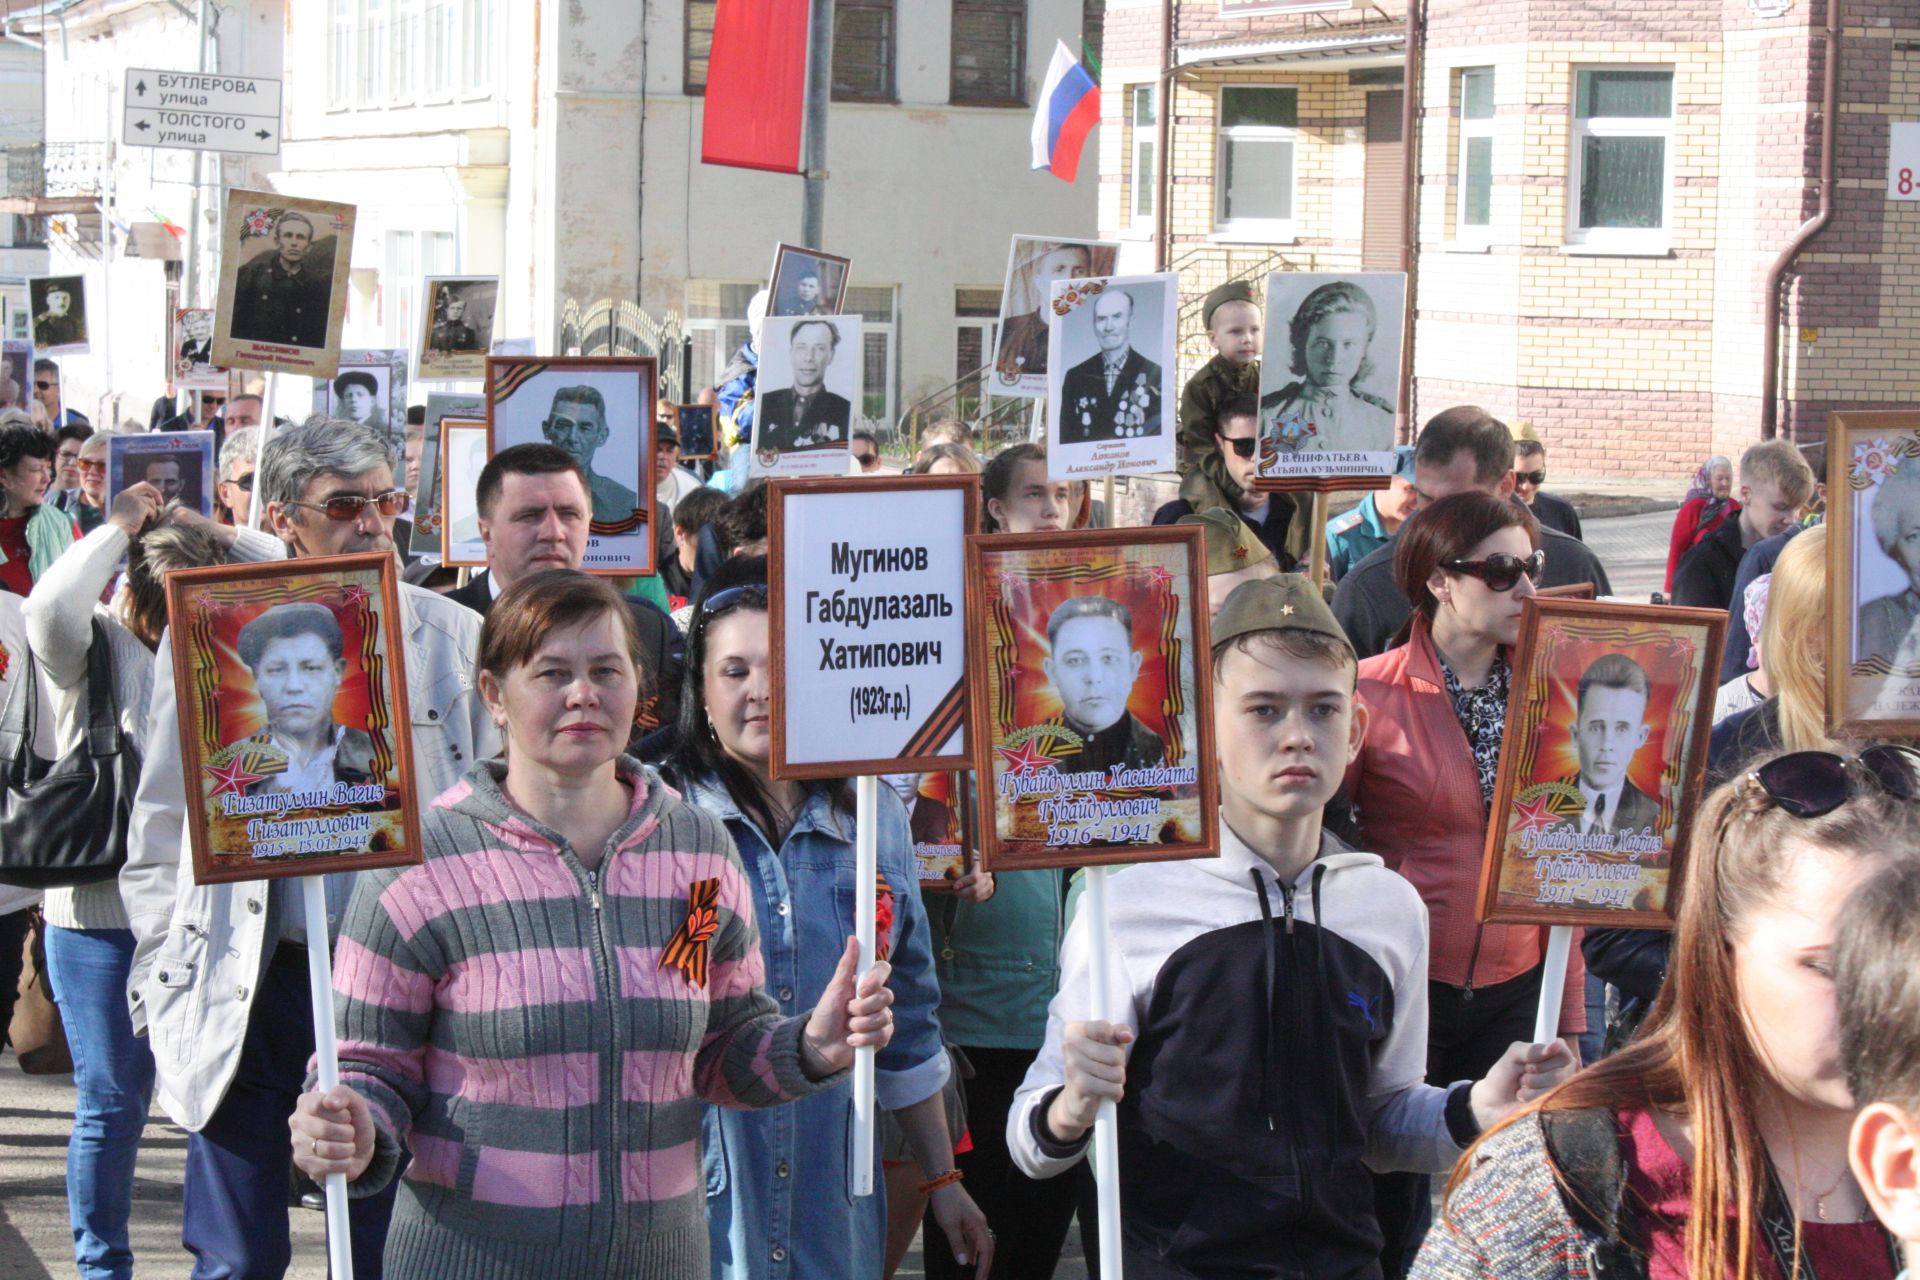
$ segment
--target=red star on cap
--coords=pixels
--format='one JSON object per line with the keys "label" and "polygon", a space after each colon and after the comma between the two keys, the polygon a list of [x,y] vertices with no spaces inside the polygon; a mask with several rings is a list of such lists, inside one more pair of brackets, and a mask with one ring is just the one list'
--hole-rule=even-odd
{"label": "red star on cap", "polygon": [[1052,759],[1039,749],[1034,740],[1029,740],[1016,749],[1001,747],[994,748],[1002,758],[1008,769],[1015,776],[1027,776],[1052,763]]}
{"label": "red star on cap", "polygon": [[229,791],[242,795],[246,787],[254,783],[265,780],[268,775],[257,774],[249,771],[242,757],[236,756],[225,766],[206,765],[202,767],[217,781],[211,796],[216,797]]}
{"label": "red star on cap", "polygon": [[1513,812],[1518,823],[1517,834],[1556,825],[1561,819],[1550,811],[1551,794],[1543,794],[1532,801],[1522,802],[1516,801],[1513,806]]}

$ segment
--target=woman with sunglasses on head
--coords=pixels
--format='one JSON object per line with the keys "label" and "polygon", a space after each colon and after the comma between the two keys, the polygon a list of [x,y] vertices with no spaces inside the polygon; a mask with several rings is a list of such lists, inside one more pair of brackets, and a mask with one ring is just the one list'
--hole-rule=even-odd
{"label": "woman with sunglasses on head", "polygon": [[856,983],[853,948],[846,937],[816,1000],[782,1015],[763,991],[755,903],[746,872],[719,821],[682,801],[650,767],[623,753],[646,677],[641,636],[620,594],[602,580],[564,569],[531,574],[504,591],[489,613],[479,640],[480,693],[506,744],[502,758],[481,763],[421,814],[422,864],[361,874],[341,935],[335,972],[341,1083],[331,1092],[304,1092],[289,1123],[294,1161],[317,1181],[338,1171],[364,1196],[392,1182],[407,1150],[412,1153],[383,1259],[388,1280],[635,1276],[704,1280],[710,1270],[699,1171],[699,1103],[766,1109],[838,1084],[860,1045],[886,1045],[892,1025],[884,964]]}
{"label": "woman with sunglasses on head", "polygon": [[1569,1280],[1575,1277],[1645,1277],[1649,1280],[1890,1280],[1900,1269],[1893,1240],[1872,1216],[1848,1167],[1847,1142],[1855,1107],[1839,1063],[1831,956],[1839,907],[1890,857],[1911,857],[1920,847],[1920,815],[1911,754],[1881,745],[1856,758],[1811,751],[1775,757],[1713,793],[1694,822],[1694,845],[1681,873],[1672,973],[1639,1038],[1485,1135],[1462,1159],[1412,1276],[1420,1280]]}
{"label": "woman with sunglasses on head", "polygon": [[[1525,600],[1533,595],[1544,564],[1539,526],[1525,507],[1475,490],[1441,499],[1420,511],[1399,534],[1394,563],[1397,580],[1414,607],[1402,644],[1359,664],[1358,692],[1373,712],[1365,742],[1347,777],[1348,795],[1358,810],[1359,847],[1376,850],[1418,890],[1430,913],[1428,1080],[1440,1084],[1484,1077],[1510,1044],[1531,1039],[1543,968],[1543,932],[1537,928],[1478,924],[1474,907],[1512,675],[1510,664]],[[1426,1178],[1394,1173],[1376,1183],[1389,1278],[1404,1266],[1425,1216]],[[1585,1029],[1584,970],[1577,960],[1568,966],[1559,1032],[1577,1053],[1577,1035]]]}
{"label": "woman with sunglasses on head", "polygon": [[[667,761],[667,776],[691,802],[722,821],[737,847],[753,894],[765,988],[784,1012],[808,1007],[827,985],[855,927],[856,837],[853,791],[845,780],[804,782],[774,779],[769,771],[774,704],[765,557],[736,556],[708,579],[690,623],[678,739]],[[836,1088],[775,1115],[708,1106],[703,1118],[709,1224],[715,1280],[809,1280],[813,1277],[880,1277],[885,1264],[886,1197],[852,1195],[852,1089]],[[940,1001],[905,812],[890,787],[878,787],[878,941],[891,965],[895,1038],[877,1057],[877,1104],[895,1114],[928,1178],[932,1210],[953,1248],[987,1273],[993,1249],[986,1221],[956,1177],[941,1093],[949,1068],[935,1011]]]}

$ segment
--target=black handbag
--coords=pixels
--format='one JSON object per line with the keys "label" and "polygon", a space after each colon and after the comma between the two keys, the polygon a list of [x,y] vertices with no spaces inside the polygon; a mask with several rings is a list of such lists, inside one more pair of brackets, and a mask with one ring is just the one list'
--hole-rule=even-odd
{"label": "black handbag", "polygon": [[88,721],[85,739],[58,761],[41,760],[33,748],[37,714],[38,664],[29,650],[23,675],[14,685],[0,720],[0,773],[4,774],[0,797],[0,884],[37,888],[72,886],[111,880],[125,861],[127,832],[141,765],[136,746],[127,741],[120,725],[110,641],[100,620],[95,617],[88,655]]}

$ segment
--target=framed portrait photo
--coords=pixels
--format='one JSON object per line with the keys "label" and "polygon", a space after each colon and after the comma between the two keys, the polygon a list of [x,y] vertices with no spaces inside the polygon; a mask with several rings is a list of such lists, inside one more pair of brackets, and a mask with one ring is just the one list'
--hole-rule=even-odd
{"label": "framed portrait photo", "polygon": [[353,205],[236,189],[228,192],[213,352],[214,364],[227,368],[271,370],[330,378],[338,371],[355,213]]}
{"label": "framed portrait photo", "polygon": [[499,287],[498,276],[428,276],[424,281],[426,295],[423,303],[419,352],[419,375],[422,380],[482,380],[485,375],[485,361],[492,348]]}
{"label": "framed portrait photo", "polygon": [[802,247],[782,243],[777,245],[769,286],[768,316],[818,316],[839,314],[842,309],[850,271],[850,259]]}
{"label": "framed portrait photo", "polygon": [[480,534],[477,495],[479,477],[489,458],[487,424],[483,418],[472,419],[449,417],[441,419],[440,471],[444,501],[441,535],[442,564],[455,567],[484,567],[487,562],[487,546]]}
{"label": "framed portrait photo", "polygon": [[848,470],[854,407],[861,397],[859,382],[862,360],[861,317],[854,315],[779,317],[768,315],[763,325],[752,432],[750,476],[843,477]]}
{"label": "framed portrait photo", "polygon": [[108,440],[108,484],[106,500],[109,509],[115,496],[130,486],[144,482],[158,490],[163,501],[179,501],[182,506],[212,518],[216,476],[216,442],[213,430],[113,435]]}
{"label": "framed portrait photo", "polygon": [[180,713],[181,753],[196,884],[353,871],[414,863],[421,859],[395,561],[390,553],[181,569],[168,575],[166,585]]}
{"label": "framed portrait photo", "polygon": [[1268,274],[1261,376],[1257,487],[1296,487],[1332,477],[1387,480],[1392,474],[1406,288],[1405,273],[1323,273],[1279,271]]}
{"label": "framed portrait photo", "polygon": [[998,338],[993,356],[993,373],[986,389],[996,395],[1038,398],[1046,396],[1050,337],[1048,318],[1054,284],[1059,281],[1112,276],[1119,254],[1119,243],[1066,238],[1014,235],[1012,241],[997,328]]}
{"label": "framed portrait photo", "polygon": [[961,767],[969,762],[964,735],[968,646],[965,619],[966,538],[979,529],[979,476],[961,476],[774,480],[768,494],[771,645],[774,685],[769,772],[776,778],[825,778]]}
{"label": "framed portrait photo", "polygon": [[485,421],[486,399],[479,395],[448,393],[430,393],[427,399],[420,454],[419,478],[412,508],[413,522],[408,551],[414,557],[439,561],[442,550],[442,530],[445,512],[444,489],[442,485],[441,423],[449,418],[471,421]]}
{"label": "framed portrait photo", "polygon": [[402,348],[340,350],[339,366],[333,378],[314,378],[312,409],[315,413],[351,420],[383,435],[397,455],[404,449],[407,432],[406,417],[408,394],[407,352]]}
{"label": "framed portrait photo", "polygon": [[1055,282],[1049,313],[1050,331],[1048,390],[1048,473],[1051,480],[1084,480],[1112,474],[1149,474],[1173,470],[1177,404],[1175,331],[1178,296],[1178,275],[1169,274]]}
{"label": "framed portrait photo", "polygon": [[1667,928],[1673,923],[1674,894],[1701,798],[1726,621],[1725,611],[1534,597],[1526,601],[1515,658],[1505,734],[1482,869],[1478,917],[1484,922]]}
{"label": "framed portrait photo", "polygon": [[1920,411],[1835,411],[1828,426],[1827,549],[1831,599],[1826,709],[1827,728],[1835,734],[1875,738],[1920,737],[1920,636],[1913,625],[1920,616],[1920,480]]}
{"label": "framed portrait photo", "polygon": [[714,411],[712,406],[693,404],[676,406],[676,427],[680,441],[680,454],[682,461],[710,460],[714,454]]}
{"label": "framed portrait photo", "polygon": [[7,339],[0,342],[0,408],[26,408],[33,395],[33,378],[34,348],[31,341],[23,339]]}
{"label": "framed portrait photo", "polygon": [[980,850],[989,871],[1205,857],[1218,854],[1218,784],[1214,754],[1204,542],[1197,525],[978,536],[968,538],[970,665],[969,735],[981,800]]}
{"label": "framed portrait photo", "polygon": [[655,573],[655,484],[653,470],[657,370],[653,357],[489,357],[486,369],[486,418],[490,433],[489,456],[521,443],[551,443],[571,452],[589,476],[592,509],[584,572],[601,574],[646,576]]}
{"label": "framed portrait photo", "polygon": [[207,390],[224,391],[228,388],[229,371],[213,363],[212,346],[216,317],[213,308],[176,308],[171,311],[169,347],[170,358],[167,379],[179,390]]}
{"label": "framed portrait photo", "polygon": [[32,343],[38,355],[49,356],[84,353],[90,350],[84,276],[76,275],[29,277],[27,281]]}
{"label": "framed portrait photo", "polygon": [[979,794],[972,771],[938,771],[921,774],[911,814],[910,830],[921,890],[931,892],[952,892],[956,882],[979,866]]}

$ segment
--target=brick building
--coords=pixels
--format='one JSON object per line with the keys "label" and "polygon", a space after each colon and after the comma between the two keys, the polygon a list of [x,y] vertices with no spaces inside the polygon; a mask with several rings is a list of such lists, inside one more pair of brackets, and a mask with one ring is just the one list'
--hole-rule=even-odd
{"label": "brick building", "polygon": [[[1563,473],[1684,475],[1709,452],[1734,452],[1762,433],[1768,281],[1776,261],[1819,207],[1827,0],[1427,0],[1420,55],[1413,421],[1454,403],[1474,401],[1545,439]],[[1403,238],[1402,97],[1407,56],[1406,0],[1285,6],[1260,0],[1175,0],[1171,17],[1171,120],[1158,128],[1164,17],[1158,0],[1112,0],[1104,42],[1100,228],[1126,242],[1125,267],[1181,271],[1183,356],[1190,367],[1207,355],[1196,300],[1220,280],[1278,270],[1399,269]],[[1920,109],[1920,0],[1843,0],[1832,217],[1782,275],[1776,413],[1780,432],[1818,437],[1831,408],[1908,406],[1920,397],[1920,373],[1908,357],[1920,335],[1920,256],[1899,249],[1920,222],[1920,202],[1888,199],[1888,122]]]}

